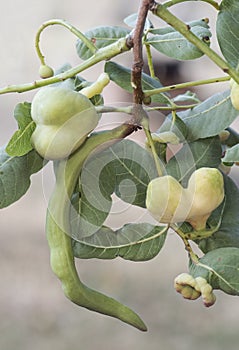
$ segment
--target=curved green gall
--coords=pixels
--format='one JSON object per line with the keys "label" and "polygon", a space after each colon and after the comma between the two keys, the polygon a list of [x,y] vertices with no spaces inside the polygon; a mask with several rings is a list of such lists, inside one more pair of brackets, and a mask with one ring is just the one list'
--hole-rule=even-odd
{"label": "curved green gall", "polygon": [[164,223],[189,222],[195,230],[201,230],[206,227],[206,223],[212,211],[220,205],[224,198],[224,183],[222,174],[218,169],[205,167],[196,170],[190,177],[187,188],[183,188],[177,180],[171,176],[167,175],[153,179],[148,185],[146,197],[146,207],[153,217],[159,222]]}
{"label": "curved green gall", "polygon": [[36,128],[32,135],[31,140],[36,151],[44,158],[52,160],[66,158],[82,145],[88,135],[97,125],[99,120],[99,116],[96,111],[94,106],[88,98],[82,94],[65,87],[56,87],[48,86],[39,90],[33,99],[31,107],[31,113],[33,121],[36,123]]}
{"label": "curved green gall", "polygon": [[80,279],[75,263],[70,232],[71,231],[69,219],[69,215],[71,203],[69,200],[72,196],[83,165],[89,155],[107,142],[116,142],[123,138],[128,127],[122,124],[121,126],[105,132],[95,133],[88,138],[81,149],[79,149],[69,158],[58,161],[55,169],[56,179],[55,188],[50,199],[47,212],[46,229],[47,237],[50,250],[50,258],[52,270],[60,280],[62,284],[62,288],[67,298],[77,305],[102,314],[114,317],[143,331],[147,330],[146,326],[139,316],[131,309],[116,300],[86,286]]}

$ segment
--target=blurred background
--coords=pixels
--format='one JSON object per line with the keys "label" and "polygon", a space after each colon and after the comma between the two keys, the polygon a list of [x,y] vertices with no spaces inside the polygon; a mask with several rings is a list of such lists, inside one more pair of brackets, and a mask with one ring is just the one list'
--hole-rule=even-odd
{"label": "blurred background", "polygon": [[[44,230],[46,207],[53,183],[52,167],[48,166],[41,173],[33,176],[31,189],[20,201],[0,211],[0,350],[49,350],[55,348],[62,350],[70,349],[105,350],[133,349],[196,350],[204,348],[212,350],[233,350],[238,348],[239,303],[237,298],[217,292],[217,302],[212,308],[206,309],[200,300],[193,302],[186,301],[173,290],[173,280],[179,273],[187,271],[187,257],[183,245],[175,235],[169,234],[166,244],[159,256],[146,263],[138,263],[128,262],[118,259],[112,261],[86,260],[79,262],[79,269],[83,280],[92,287],[111,295],[130,306],[141,315],[150,330],[146,333],[142,333],[116,320],[87,311],[72,304],[64,297],[60,284],[51,271],[49,263],[49,252]],[[48,0],[9,0],[0,2],[0,86],[30,82],[38,78],[39,61],[34,50],[34,36],[41,23],[52,18],[63,18],[83,31],[101,25],[121,25],[124,17],[137,10],[140,1],[117,0],[113,2],[108,0],[95,1],[71,0],[66,1]],[[55,26],[47,29],[43,34],[41,46],[49,64],[56,68],[67,62],[73,65],[80,64],[75,49],[76,38],[64,28]],[[207,78],[223,75],[207,58],[179,64],[162,56],[161,62],[157,62],[164,72],[163,80],[168,83]],[[0,139],[2,145],[6,143],[16,128],[13,111],[17,102],[31,100],[33,93],[0,95],[1,116]],[[208,17],[215,35],[214,23],[215,11],[208,5],[189,1],[188,5],[176,5],[173,11],[186,21]],[[106,90],[105,103],[126,102],[129,97],[123,94],[111,84]],[[211,85],[208,89],[197,89],[199,96],[205,98],[214,92],[221,91],[228,87],[228,83]],[[101,71],[102,65],[83,73],[86,79],[94,80]],[[120,60],[124,62],[130,61],[130,55],[124,55]],[[236,172],[232,171],[232,177],[237,180]]]}

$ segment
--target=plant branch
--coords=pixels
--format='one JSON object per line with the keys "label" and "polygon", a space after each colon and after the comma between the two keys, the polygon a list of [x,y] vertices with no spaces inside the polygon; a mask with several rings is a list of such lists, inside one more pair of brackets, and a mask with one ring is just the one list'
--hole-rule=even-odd
{"label": "plant branch", "polygon": [[28,91],[48,85],[60,82],[73,77],[85,70],[102,61],[107,60],[117,55],[127,51],[131,48],[127,38],[121,38],[116,42],[112,44],[98,50],[94,55],[84,62],[76,67],[72,68],[65,72],[57,75],[50,78],[37,80],[33,82],[19,85],[11,85],[0,89],[0,95],[3,94],[15,92],[20,93]]}
{"label": "plant branch", "polygon": [[151,49],[150,45],[146,43],[145,45],[147,57],[148,64],[150,75],[153,78],[157,79],[155,73],[153,64],[153,60],[152,56]]}
{"label": "plant branch", "polygon": [[225,77],[221,77],[208,79],[200,80],[189,82],[182,83],[173,85],[166,86],[161,88],[149,90],[144,90],[144,96],[147,97],[169,91],[180,89],[188,88],[190,87],[203,85],[221,82],[225,82],[230,80],[230,77],[226,76]]}
{"label": "plant branch", "polygon": [[[133,105],[131,106],[122,107],[108,106],[103,105],[101,106],[95,106],[96,111],[100,114],[103,113],[122,113],[130,115],[132,115],[134,111]],[[185,109],[189,109],[194,107],[198,104],[178,105],[174,104],[173,106],[160,106],[148,107],[144,106],[143,109],[146,113],[156,111],[172,111]]]}
{"label": "plant branch", "polygon": [[131,77],[131,84],[133,88],[133,101],[136,105],[140,104],[141,106],[144,96],[142,88],[142,69],[144,64],[143,60],[142,45],[142,39],[145,23],[147,16],[148,12],[150,8],[154,2],[153,0],[142,0],[137,19],[136,26],[133,33],[133,63]]}
{"label": "plant branch", "polygon": [[206,44],[201,40],[197,36],[191,32],[190,27],[183,22],[175,16],[163,5],[155,2],[151,9],[152,13],[162,19],[180,33],[190,42],[194,45],[205,54],[219,67],[223,70],[223,72],[229,75],[239,84],[239,76],[236,70],[232,67],[222,58]]}

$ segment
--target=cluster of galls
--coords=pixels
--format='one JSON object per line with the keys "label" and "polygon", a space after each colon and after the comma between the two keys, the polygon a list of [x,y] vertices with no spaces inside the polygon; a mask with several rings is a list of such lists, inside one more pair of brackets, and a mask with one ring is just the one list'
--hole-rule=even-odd
{"label": "cluster of galls", "polygon": [[203,302],[206,307],[210,307],[211,306],[215,303],[216,299],[212,286],[208,283],[206,279],[200,276],[195,278],[189,274],[187,273],[182,273],[175,278],[174,283],[174,287],[176,291],[182,295],[185,299],[194,300],[198,299],[201,295],[202,296]]}
{"label": "cluster of galls", "polygon": [[222,202],[224,198],[224,182],[222,174],[218,169],[214,168],[203,167],[194,171],[189,179],[187,188],[183,188],[179,182],[176,179],[169,175],[158,177],[152,180],[148,185],[146,199],[146,206],[151,215],[159,222],[168,224],[187,221],[186,222],[190,223],[194,230],[201,230],[205,229],[207,220],[211,214],[213,210],[217,208]]}

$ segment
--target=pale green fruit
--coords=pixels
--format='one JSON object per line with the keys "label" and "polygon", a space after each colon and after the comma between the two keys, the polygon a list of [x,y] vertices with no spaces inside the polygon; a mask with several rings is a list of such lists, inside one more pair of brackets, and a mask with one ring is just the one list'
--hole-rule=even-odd
{"label": "pale green fruit", "polygon": [[44,158],[53,160],[67,157],[77,149],[78,149],[85,140],[89,133],[97,126],[99,119],[99,115],[97,114],[94,106],[87,97],[79,93],[64,87],[53,87],[49,86],[39,90],[33,99],[31,107],[31,115],[36,124],[36,128],[32,135],[31,139],[34,147],[39,154]]}
{"label": "pale green fruit", "polygon": [[148,210],[155,219],[160,222],[165,223],[170,223],[183,222],[187,217],[189,205],[190,202],[188,202],[187,195],[184,189],[174,177],[168,175],[153,179],[149,184],[147,189],[146,200],[146,206]]}
{"label": "pale green fruit", "polygon": [[218,169],[212,168],[202,167],[204,168],[197,169],[190,177],[186,191],[188,192],[188,197],[191,197],[191,208],[186,221],[190,223],[196,230],[204,229],[207,221],[212,211],[216,209],[222,202],[224,198],[224,183],[223,176]]}

